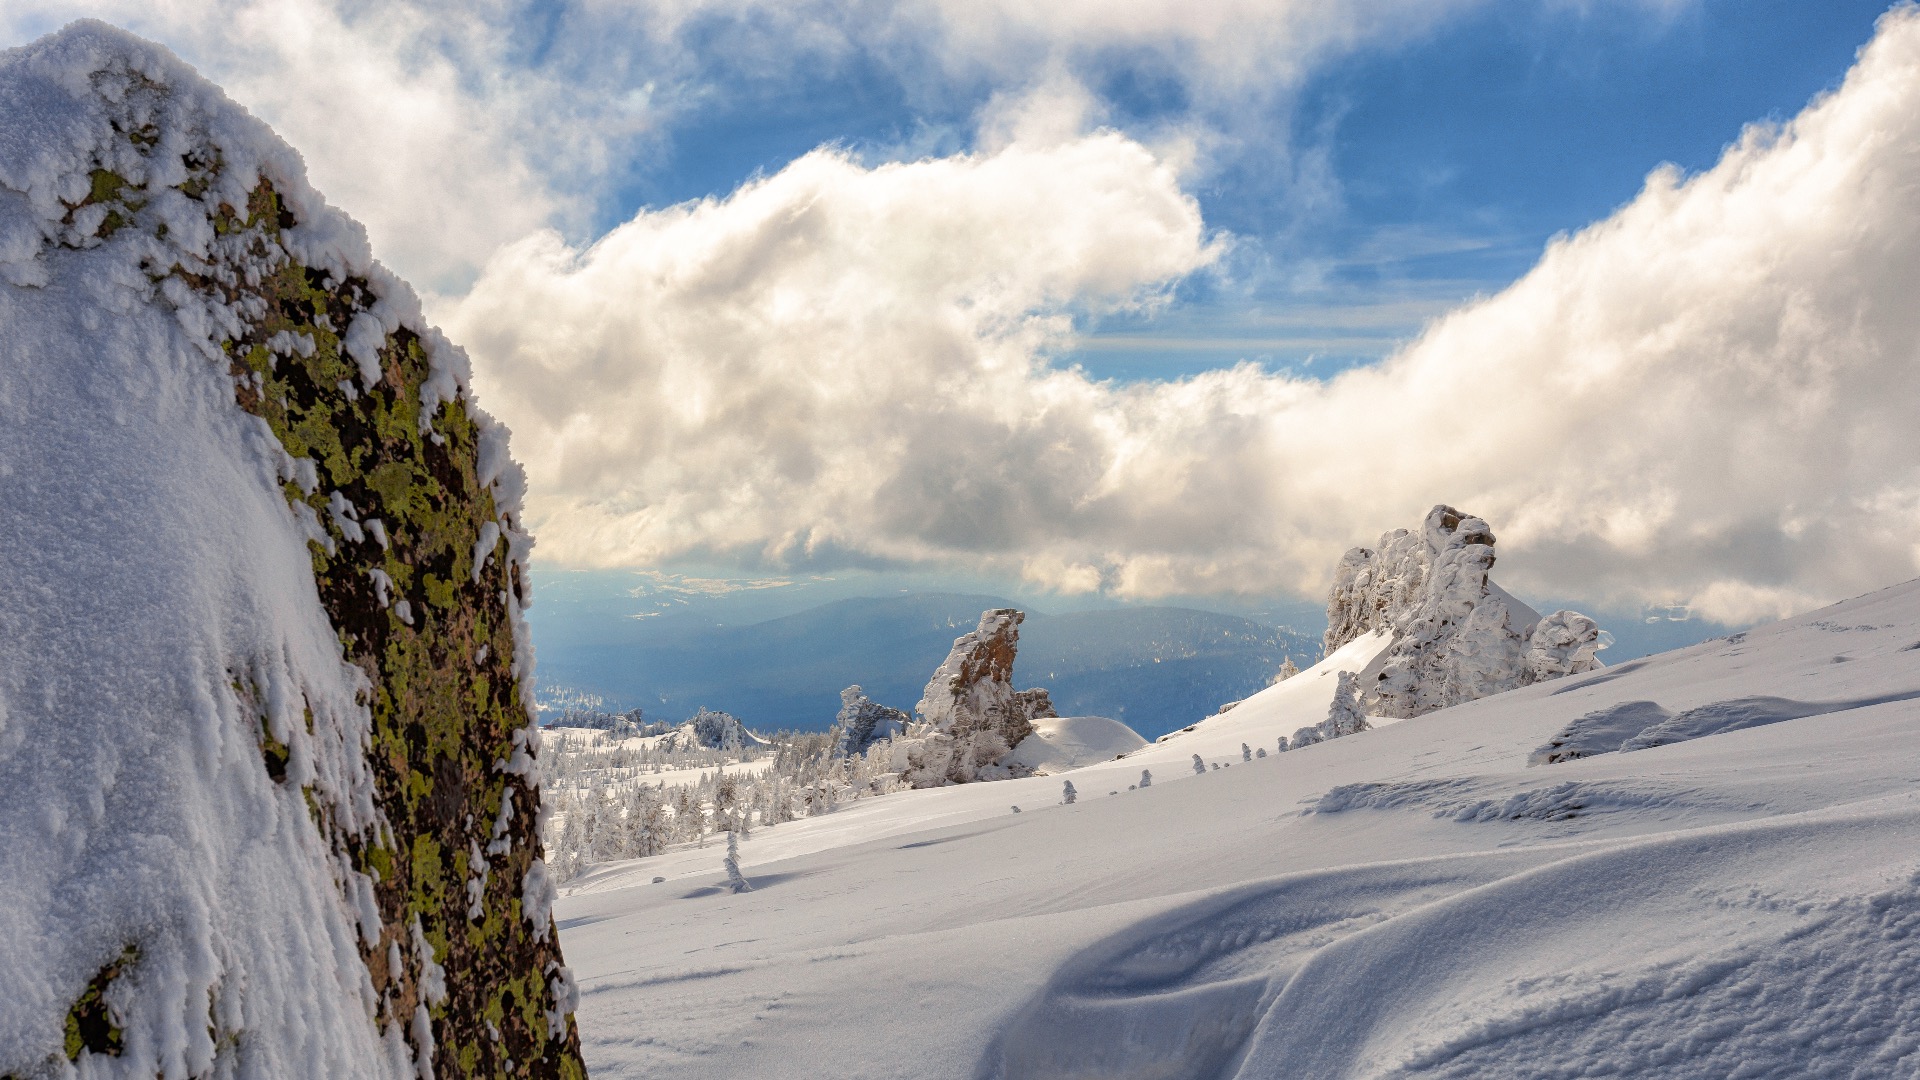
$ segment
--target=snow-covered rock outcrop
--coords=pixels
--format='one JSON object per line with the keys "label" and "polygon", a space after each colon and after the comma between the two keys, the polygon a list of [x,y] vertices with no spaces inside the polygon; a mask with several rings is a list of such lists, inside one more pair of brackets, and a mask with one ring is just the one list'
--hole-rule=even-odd
{"label": "snow-covered rock outcrop", "polygon": [[745,748],[766,745],[766,740],[748,730],[742,721],[730,714],[701,707],[696,715],[661,737],[655,745],[656,749],[671,752],[690,752],[700,750],[738,751]]}
{"label": "snow-covered rock outcrop", "polygon": [[581,1076],[572,977],[562,964],[536,826],[540,814],[526,624],[528,536],[520,529],[521,472],[508,456],[506,432],[471,404],[466,357],[423,320],[413,291],[373,261],[363,231],[310,188],[297,153],[166,50],[99,23],[79,23],[0,59],[0,579],[0,1076]]}
{"label": "snow-covered rock outcrop", "polygon": [[842,705],[832,729],[832,756],[839,758],[855,757],[865,752],[871,745],[888,740],[905,733],[911,719],[905,712],[871,701],[860,685],[852,685],[841,691]]}
{"label": "snow-covered rock outcrop", "polygon": [[931,678],[916,709],[918,723],[898,748],[904,778],[916,787],[1005,778],[1015,773],[1004,763],[1011,750],[1034,732],[1033,719],[1056,715],[1045,690],[1015,691],[1011,674],[1018,647],[1018,629],[1025,616],[1019,609],[1003,608],[984,611],[976,629],[957,638],[949,654]]}
{"label": "snow-covered rock outcrop", "polygon": [[1374,714],[1403,718],[1600,666],[1596,654],[1604,645],[1600,628],[1588,617],[1564,610],[1544,617],[1491,581],[1495,539],[1486,521],[1444,505],[1434,506],[1418,533],[1398,529],[1382,536],[1376,548],[1353,548],[1342,557],[1329,600],[1325,648],[1328,653],[1372,630],[1388,630],[1395,638],[1362,688],[1362,703]]}

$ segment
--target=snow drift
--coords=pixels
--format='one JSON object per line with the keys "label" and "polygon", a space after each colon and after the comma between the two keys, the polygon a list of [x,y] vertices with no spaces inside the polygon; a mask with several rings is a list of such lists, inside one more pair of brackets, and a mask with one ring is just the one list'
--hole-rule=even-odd
{"label": "snow drift", "polygon": [[1033,722],[1034,732],[1015,747],[1009,758],[1010,762],[1039,775],[1053,774],[1121,757],[1148,745],[1145,739],[1124,723],[1106,717],[1086,716],[1040,719]]}
{"label": "snow drift", "polygon": [[412,291],[373,261],[361,230],[312,191],[295,152],[165,50],[99,23],[81,23],[0,57],[0,573],[8,587],[0,608],[0,1075],[249,1076],[580,1076],[572,977],[561,962],[537,840],[524,561],[531,541],[518,526],[522,476],[507,455],[506,433],[470,403],[466,358],[423,321]]}
{"label": "snow drift", "polygon": [[[1339,675],[1367,669],[1390,639],[1365,633],[1315,666],[1162,743],[1055,776],[900,793],[755,833],[739,847],[753,894],[723,894],[720,852],[690,848],[596,870],[559,902],[568,945],[580,959],[588,1055],[597,1076],[825,1075],[870,1080],[901,1075],[972,1080],[1279,1078],[1806,1077],[1915,1076],[1920,1038],[1920,739],[1920,581],[1745,634],[1505,693],[1248,762],[1242,753],[1324,716]],[[1613,747],[1654,726],[1687,739],[1530,766],[1534,747],[1590,716],[1613,716]]]}

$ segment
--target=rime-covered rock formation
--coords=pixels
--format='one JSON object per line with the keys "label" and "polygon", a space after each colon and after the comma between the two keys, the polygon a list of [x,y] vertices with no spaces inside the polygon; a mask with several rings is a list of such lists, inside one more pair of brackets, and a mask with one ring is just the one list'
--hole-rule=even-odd
{"label": "rime-covered rock formation", "polygon": [[1494,561],[1494,537],[1486,521],[1441,504],[1430,512],[1418,533],[1398,529],[1382,536],[1376,548],[1352,548],[1341,559],[1329,601],[1325,648],[1329,653],[1368,632],[1381,629],[1395,636],[1363,690],[1363,704],[1379,715],[1409,717],[1535,682],[1599,667],[1595,654],[1603,646],[1598,625],[1583,615],[1562,610],[1544,618],[1494,583],[1488,576]]}
{"label": "rime-covered rock formation", "polygon": [[703,750],[737,751],[748,747],[765,745],[766,741],[748,730],[739,719],[727,713],[701,707],[695,716],[663,736],[657,745],[658,749],[673,752],[684,752]]}
{"label": "rime-covered rock formation", "polygon": [[572,977],[562,963],[536,827],[540,806],[531,711],[522,479],[502,429],[471,403],[466,357],[423,320],[413,291],[373,261],[363,231],[309,187],[298,154],[165,50],[99,23],[80,23],[0,58],[0,578],[0,913],[0,1075],[581,1077]]}
{"label": "rime-covered rock formation", "polygon": [[841,758],[858,756],[874,744],[904,734],[910,721],[908,714],[873,701],[866,696],[861,685],[851,685],[841,692],[842,705],[832,729],[832,756]]}
{"label": "rime-covered rock formation", "polygon": [[1029,720],[1036,720],[1046,718],[1057,718],[1058,714],[1053,706],[1049,691],[1044,688],[1031,688],[1026,690],[1017,691],[1015,696]]}
{"label": "rime-covered rock formation", "polygon": [[946,658],[929,681],[916,710],[919,720],[912,738],[900,747],[904,775],[915,787],[1003,778],[1013,774],[1003,761],[1014,747],[1033,733],[1033,718],[1056,716],[1045,690],[1015,691],[1011,674],[1018,647],[1018,629],[1025,616],[1020,610],[1005,608],[984,611],[976,629],[958,638]]}

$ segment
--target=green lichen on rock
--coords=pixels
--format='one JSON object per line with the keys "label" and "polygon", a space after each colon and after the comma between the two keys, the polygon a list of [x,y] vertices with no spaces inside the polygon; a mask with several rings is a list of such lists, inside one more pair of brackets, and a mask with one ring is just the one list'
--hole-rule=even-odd
{"label": "green lichen on rock", "polygon": [[116,1057],[120,1056],[123,1046],[122,1030],[116,1025],[105,997],[107,989],[118,976],[137,959],[137,950],[129,945],[115,960],[105,965],[89,982],[86,988],[68,1011],[65,1026],[65,1053],[69,1061],[78,1061],[83,1052]]}
{"label": "green lichen on rock", "polygon": [[[509,606],[527,590],[498,527],[499,509],[479,473],[481,430],[464,397],[422,392],[434,375],[427,342],[406,325],[386,334],[378,352],[379,378],[371,387],[343,342],[356,318],[368,317],[379,299],[369,281],[300,265],[280,242],[299,223],[269,181],[260,179],[241,208],[212,202],[221,158],[210,150],[185,159],[190,178],[174,188],[205,206],[218,241],[208,265],[149,268],[152,280],[178,279],[194,292],[243,315],[244,330],[224,342],[238,406],[264,420],[290,457],[312,463],[300,482],[283,485],[288,502],[326,537],[309,542],[315,582],[346,659],[368,677],[372,735],[367,754],[384,828],[363,835],[338,826],[335,810],[312,789],[302,796],[327,842],[372,881],[381,924],[377,942],[360,944],[378,1002],[376,1023],[400,1029],[411,1044],[418,1010],[430,1017],[435,1075],[442,1077],[585,1077],[551,915],[523,918],[523,894],[538,851],[539,798],[515,735],[527,727]],[[98,170],[85,204],[110,207],[96,237],[142,222],[143,192],[116,174]],[[287,783],[289,748],[257,710],[263,766],[276,783]],[[94,1048],[92,1019],[69,1022],[69,1044]],[[138,132],[122,133],[145,153],[156,144]],[[235,697],[250,703],[252,689],[236,676]]]}

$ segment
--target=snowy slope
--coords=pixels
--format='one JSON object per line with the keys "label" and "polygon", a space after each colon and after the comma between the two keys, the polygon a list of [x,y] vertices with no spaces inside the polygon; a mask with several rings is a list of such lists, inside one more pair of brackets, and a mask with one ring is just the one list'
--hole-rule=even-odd
{"label": "snowy slope", "polygon": [[[679,852],[598,871],[558,903],[563,942],[581,978],[581,1028],[595,1076],[1055,1077],[1684,1076],[1916,1075],[1920,1058],[1920,696],[1920,581],[1739,636],[1479,701],[1307,749],[1240,763],[1239,743],[1261,746],[1323,715],[1336,670],[1364,668],[1382,642],[1363,640],[1229,712],[1119,762],[1067,773],[1082,793],[1077,806],[1058,806],[1059,776],[918,792],[864,801],[833,815],[758,831],[741,849],[753,893],[719,892],[720,850]],[[1529,767],[1529,756],[1582,716],[1650,700],[1666,714],[1767,696],[1827,711],[1629,752]],[[1231,766],[1193,776],[1192,754]],[[1150,789],[1127,791],[1143,767],[1154,771]]]}

